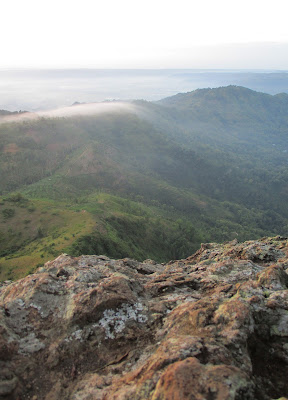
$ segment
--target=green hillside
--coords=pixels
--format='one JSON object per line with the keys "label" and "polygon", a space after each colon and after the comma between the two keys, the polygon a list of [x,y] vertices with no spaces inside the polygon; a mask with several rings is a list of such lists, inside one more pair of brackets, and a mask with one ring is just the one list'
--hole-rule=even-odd
{"label": "green hillside", "polygon": [[0,208],[0,272],[2,278],[16,278],[64,251],[74,255],[89,253],[102,253],[112,257],[153,258],[160,262],[187,256],[196,250],[201,241],[223,241],[238,238],[242,240],[267,235],[286,234],[288,225],[287,191],[288,187],[288,141],[288,95],[272,96],[237,87],[200,90],[168,98],[156,103],[137,101],[127,111],[57,118],[36,118],[7,123],[0,120],[0,193],[2,197]]}

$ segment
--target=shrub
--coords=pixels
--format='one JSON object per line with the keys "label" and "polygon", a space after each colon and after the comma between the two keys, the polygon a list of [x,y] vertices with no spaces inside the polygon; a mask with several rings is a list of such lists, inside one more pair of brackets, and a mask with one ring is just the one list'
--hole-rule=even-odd
{"label": "shrub", "polygon": [[10,208],[6,208],[2,210],[2,214],[5,219],[7,219],[13,217],[15,214],[15,210]]}

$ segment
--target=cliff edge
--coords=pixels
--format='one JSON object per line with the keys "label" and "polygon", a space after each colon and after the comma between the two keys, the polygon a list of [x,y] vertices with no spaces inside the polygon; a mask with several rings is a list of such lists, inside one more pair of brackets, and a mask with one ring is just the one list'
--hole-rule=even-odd
{"label": "cliff edge", "polygon": [[63,254],[53,261],[47,263],[34,274],[15,282],[1,282],[0,290],[0,398],[20,400],[28,399],[39,400],[101,400],[182,400],[275,399],[288,396],[288,239],[281,236],[240,243],[236,241],[223,244],[205,244],[190,258],[157,265],[152,259],[139,262],[129,259],[113,260],[103,256],[91,256],[71,257]]}

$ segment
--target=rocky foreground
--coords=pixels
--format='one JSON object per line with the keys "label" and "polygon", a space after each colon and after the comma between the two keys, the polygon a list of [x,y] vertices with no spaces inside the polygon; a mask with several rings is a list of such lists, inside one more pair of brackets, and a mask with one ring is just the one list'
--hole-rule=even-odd
{"label": "rocky foreground", "polygon": [[16,282],[3,282],[0,288],[0,398],[7,399],[118,400],[176,400],[277,399],[288,395],[288,238],[276,237],[242,243],[206,244],[192,256],[184,260],[172,261],[167,264],[157,264],[150,259],[142,263],[129,259],[113,260],[103,256],[83,256],[75,258],[63,254],[34,273]]}

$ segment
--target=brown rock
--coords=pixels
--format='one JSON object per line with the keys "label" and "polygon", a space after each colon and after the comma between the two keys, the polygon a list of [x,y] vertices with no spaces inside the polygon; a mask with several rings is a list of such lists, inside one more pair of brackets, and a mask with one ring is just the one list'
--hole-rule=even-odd
{"label": "brown rock", "polygon": [[162,264],[149,260],[141,263],[130,259],[112,260],[105,256],[83,256],[75,258],[63,255],[48,263],[36,273],[16,282],[5,282],[0,287],[0,394],[4,399],[75,400],[181,400],[203,399],[268,400],[288,397],[288,278],[288,243],[286,238],[276,237],[242,243],[206,244],[192,256],[186,259]]}

